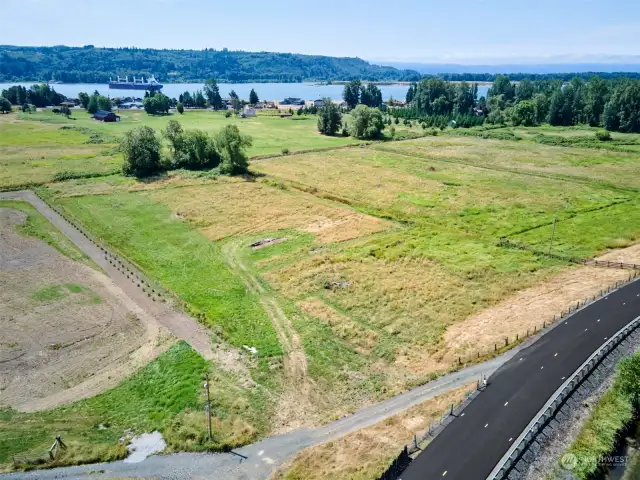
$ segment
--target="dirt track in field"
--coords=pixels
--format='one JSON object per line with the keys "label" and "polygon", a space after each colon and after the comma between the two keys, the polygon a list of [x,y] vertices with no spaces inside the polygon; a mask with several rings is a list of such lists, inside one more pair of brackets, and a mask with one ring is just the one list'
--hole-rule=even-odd
{"label": "dirt track in field", "polygon": [[242,279],[247,289],[257,295],[265,312],[269,317],[284,351],[284,387],[276,413],[276,418],[274,422],[274,432],[283,433],[309,424],[312,420],[316,411],[312,398],[318,398],[314,382],[309,378],[307,370],[307,359],[301,339],[295,330],[290,320],[283,311],[275,298],[260,282],[243,263],[238,254],[239,242],[235,241],[226,244],[223,248],[223,253],[225,260],[235,274]]}
{"label": "dirt track in field", "polygon": [[169,346],[171,335],[149,315],[132,302],[107,276],[85,265],[66,257],[40,239],[18,235],[14,228],[26,220],[24,212],[0,207],[0,344],[0,403],[22,411],[34,411],[49,408],[94,395],[114,386],[133,371],[146,363]]}

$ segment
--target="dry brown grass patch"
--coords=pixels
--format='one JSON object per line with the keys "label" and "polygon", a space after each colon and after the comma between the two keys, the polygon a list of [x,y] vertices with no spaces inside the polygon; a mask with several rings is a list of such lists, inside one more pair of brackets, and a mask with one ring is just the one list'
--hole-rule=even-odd
{"label": "dry brown grass patch", "polygon": [[232,236],[284,229],[296,229],[313,233],[321,243],[338,242],[381,231],[390,226],[388,222],[316,199],[310,195],[280,190],[256,182],[228,181],[221,181],[214,185],[210,185],[153,192],[153,198],[170,206],[175,213],[193,223],[210,239],[217,240]]}
{"label": "dry brown grass patch", "polygon": [[[588,297],[599,295],[600,291],[619,281],[627,280],[631,271],[596,267],[576,267],[563,272],[540,284],[521,291],[494,306],[471,316],[462,322],[453,325],[446,330],[442,347],[442,362],[453,363],[458,355],[472,355],[480,346],[485,350],[495,343],[502,344],[506,336],[513,340],[517,333],[522,337],[528,330],[532,331],[544,321],[551,323],[553,316]],[[597,259],[601,260],[620,261],[640,264],[640,244],[625,249],[611,252]]]}
{"label": "dry brown grass patch", "polygon": [[348,149],[334,152],[313,153],[279,158],[253,164],[252,168],[272,176],[282,178],[312,188],[316,188],[323,192],[330,192],[350,201],[377,207],[387,207],[395,203],[400,195],[405,192],[435,193],[444,188],[441,182],[419,177],[384,164],[383,158],[389,156],[389,154],[367,149]]}
{"label": "dry brown grass patch", "polygon": [[429,425],[442,417],[446,412],[449,405],[461,402],[469,392],[475,388],[475,384],[461,387],[437,396],[411,408],[404,412],[382,421],[371,427],[357,431],[337,440],[303,450],[274,474],[271,480],[339,480],[344,479],[357,480],[369,480],[378,476],[386,469],[391,461],[412,438],[414,434],[423,432]]}
{"label": "dry brown grass patch", "polygon": [[368,353],[374,348],[378,337],[377,333],[363,326],[338,312],[318,298],[310,298],[297,303],[300,308],[306,313],[322,321],[329,326],[336,335],[343,340],[353,345],[358,352],[362,353]]}

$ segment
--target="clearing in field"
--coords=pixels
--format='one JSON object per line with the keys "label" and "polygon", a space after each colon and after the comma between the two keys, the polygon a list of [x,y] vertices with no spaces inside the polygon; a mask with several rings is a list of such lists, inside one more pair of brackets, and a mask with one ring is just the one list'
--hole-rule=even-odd
{"label": "clearing in field", "polygon": [[[213,343],[228,344],[241,354],[252,381],[246,383],[214,363],[210,365],[181,342],[118,387],[76,404],[58,418],[58,411],[0,416],[0,428],[11,433],[0,439],[7,446],[26,421],[55,424],[85,415],[95,424],[105,418],[116,426],[93,441],[102,458],[123,453],[109,450],[125,428],[161,429],[173,449],[203,448],[201,373],[208,369],[215,377],[216,438],[212,448],[227,448],[269,434],[327,422],[459,367],[457,357],[492,348],[496,338],[522,333],[543,315],[550,319],[570,303],[621,279],[621,272],[573,266],[562,260],[497,246],[502,236],[542,250],[557,216],[556,252],[592,258],[598,254],[636,256],[639,233],[638,161],[632,151],[540,145],[531,138],[513,142],[450,134],[402,142],[382,142],[363,147],[280,156],[251,162],[252,177],[230,179],[211,172],[174,171],[142,182],[116,175],[60,180],[39,188],[42,195],[180,299],[180,305],[209,329]],[[145,123],[159,131],[170,117],[182,121],[184,127],[215,131],[226,122],[239,122],[241,130],[254,136],[253,155],[312,147],[341,145],[353,140],[318,136],[312,121],[274,118],[228,119],[213,112],[188,112],[184,116],[150,117],[141,112],[125,112],[119,125],[96,124],[78,112],[74,121],[43,113],[19,120],[44,135],[81,135],[73,141],[82,142],[93,134],[112,143],[130,126]],[[106,308],[107,298],[95,283],[57,277],[24,293],[22,302],[58,302],[66,308]],[[169,399],[136,396],[143,387],[156,393],[184,377],[178,392]],[[106,406],[115,401],[126,414],[114,419]],[[80,438],[93,427],[86,424],[69,435]],[[125,402],[130,395],[138,403],[139,415]],[[82,130],[57,129],[71,121]],[[19,170],[9,169],[7,180]]]}
{"label": "clearing in field", "polygon": [[[141,367],[166,348],[167,333],[147,314],[139,309],[108,277],[91,267],[67,257],[41,239],[25,236],[24,232],[29,231],[55,244],[63,239],[30,205],[20,202],[0,202],[0,329],[3,333],[0,345],[0,404],[22,411],[37,411],[95,395],[115,385],[137,368]],[[67,241],[61,247],[80,257],[74,246]]]}
{"label": "clearing in field", "polygon": [[[463,137],[441,136],[351,149],[291,155],[252,162],[252,169],[263,175],[246,179],[206,178],[178,172],[145,183],[119,177],[68,181],[50,185],[42,192],[179,296],[216,334],[237,348],[255,350],[254,381],[274,391],[279,400],[270,426],[275,432],[325,422],[455,368],[457,357],[492,347],[496,336],[523,334],[535,315],[512,316],[513,302],[527,302],[527,311],[544,311],[549,320],[571,302],[621,278],[605,270],[575,268],[563,261],[497,246],[499,238],[539,234],[544,239],[546,229],[558,216],[558,249],[571,244],[584,256],[595,256],[614,246],[633,243],[637,237],[637,193],[628,174],[637,168],[630,153],[588,150],[612,168],[574,167],[575,149]],[[608,228],[599,227],[606,214],[621,218]],[[581,228],[561,230],[564,223],[581,222]],[[569,290],[556,290],[551,286],[570,280]],[[546,168],[536,164],[535,158],[547,157]],[[540,292],[549,300],[538,304]],[[475,343],[463,332],[473,332]]]}

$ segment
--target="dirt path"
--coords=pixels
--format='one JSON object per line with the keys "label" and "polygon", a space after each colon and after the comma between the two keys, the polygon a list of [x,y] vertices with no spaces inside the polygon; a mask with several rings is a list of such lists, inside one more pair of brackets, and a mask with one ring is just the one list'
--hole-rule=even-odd
{"label": "dirt path", "polygon": [[[0,200],[22,200],[30,203],[47,219],[105,272],[125,293],[138,306],[152,316],[178,338],[186,341],[206,359],[216,361],[222,368],[239,374],[241,383],[252,383],[248,370],[242,361],[240,352],[227,346],[219,344],[213,345],[208,330],[191,317],[181,312],[176,311],[167,303],[155,301],[139,288],[135,286],[129,278],[108,261],[99,247],[78,231],[60,215],[39,198],[32,191],[25,190],[12,192],[0,192]],[[135,274],[142,275],[131,267]]]}
{"label": "dirt path", "polygon": [[315,396],[315,385],[307,374],[307,358],[300,338],[289,319],[282,310],[273,294],[266,289],[241,260],[238,251],[242,242],[232,241],[223,246],[222,252],[224,259],[236,275],[242,279],[247,289],[257,295],[264,310],[270,319],[284,351],[284,387],[276,413],[274,428],[277,433],[282,433],[305,425],[313,415],[315,408],[311,399]]}

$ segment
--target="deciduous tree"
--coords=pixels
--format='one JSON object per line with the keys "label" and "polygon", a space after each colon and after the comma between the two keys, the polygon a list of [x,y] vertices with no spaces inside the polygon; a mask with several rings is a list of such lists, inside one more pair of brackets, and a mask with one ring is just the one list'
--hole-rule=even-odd
{"label": "deciduous tree", "polygon": [[319,108],[317,126],[319,133],[326,135],[334,135],[340,128],[342,124],[342,116],[337,105],[329,98],[323,98],[323,106]]}
{"label": "deciduous tree", "polygon": [[139,177],[144,177],[152,174],[156,172],[160,169],[160,157],[161,144],[153,129],[148,126],[142,126],[133,129],[125,133],[120,143],[120,151],[123,153],[124,161],[122,168],[124,174]]}
{"label": "deciduous tree", "polygon": [[354,108],[360,102],[361,82],[358,80],[354,80],[345,85],[343,92],[343,99],[347,104],[350,109]]}
{"label": "deciduous tree", "polygon": [[351,113],[351,120],[349,123],[349,132],[351,136],[361,139],[369,139],[378,138],[385,126],[381,112],[377,109],[368,107],[364,105],[358,105]]}
{"label": "deciduous tree", "polygon": [[8,113],[12,111],[12,107],[11,102],[7,99],[3,97],[0,97],[0,112],[4,113]]}
{"label": "deciduous tree", "polygon": [[222,161],[221,172],[231,174],[245,173],[248,169],[248,160],[245,149],[252,145],[252,140],[250,136],[241,133],[236,125],[226,125],[215,135],[215,145]]}

